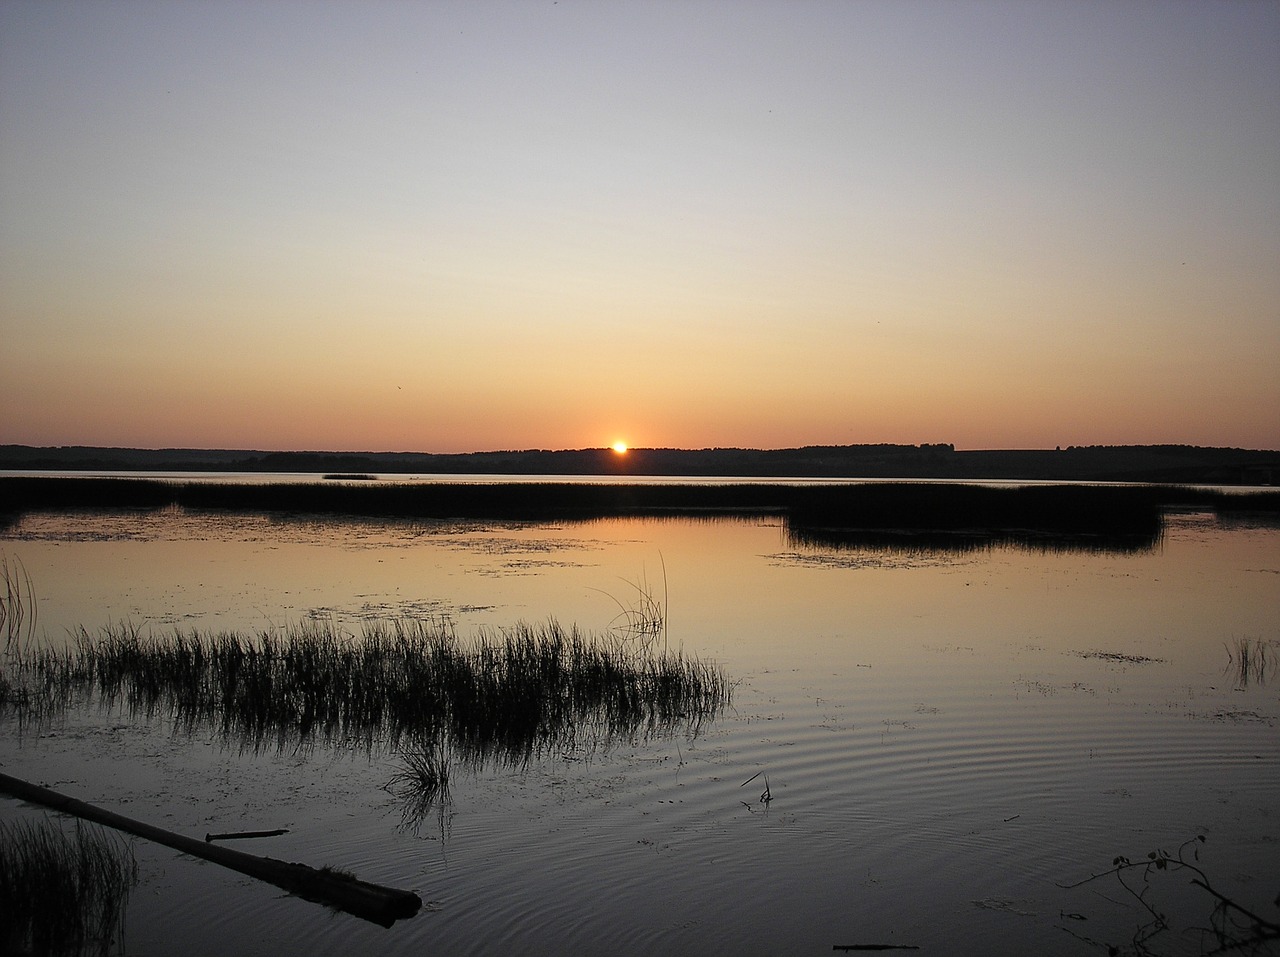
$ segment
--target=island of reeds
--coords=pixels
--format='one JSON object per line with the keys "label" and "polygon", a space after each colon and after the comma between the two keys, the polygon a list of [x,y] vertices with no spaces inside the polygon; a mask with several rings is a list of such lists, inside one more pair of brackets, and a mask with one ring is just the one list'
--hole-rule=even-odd
{"label": "island of reeds", "polygon": [[1280,512],[1280,492],[1233,493],[1194,487],[1159,485],[1053,485],[995,486],[916,482],[825,484],[631,484],[552,482],[510,483],[447,483],[313,482],[279,483],[187,482],[144,479],[0,476],[0,521],[16,522],[24,513],[37,510],[181,507],[190,510],[270,513],[279,517],[323,515],[394,520],[572,521],[631,516],[779,516],[798,542],[877,544],[898,535],[908,540],[932,535],[931,545],[1016,542],[1063,547],[1134,549],[1151,546],[1161,535],[1164,511],[1176,508],[1214,509],[1220,512]]}

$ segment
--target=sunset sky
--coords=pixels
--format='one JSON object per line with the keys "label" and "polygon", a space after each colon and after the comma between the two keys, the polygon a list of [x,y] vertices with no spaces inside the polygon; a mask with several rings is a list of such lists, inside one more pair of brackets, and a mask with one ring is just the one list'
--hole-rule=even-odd
{"label": "sunset sky", "polygon": [[858,2],[608,2],[601,0],[362,2],[2,2],[0,12],[0,443],[419,451],[646,446],[684,447],[949,442],[966,449],[1164,442],[1280,449],[1280,2],[1203,2]]}

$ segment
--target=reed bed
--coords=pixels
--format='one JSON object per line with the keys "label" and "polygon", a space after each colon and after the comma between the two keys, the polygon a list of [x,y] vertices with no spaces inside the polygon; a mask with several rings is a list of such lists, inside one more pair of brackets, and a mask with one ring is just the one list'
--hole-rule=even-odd
{"label": "reed bed", "polygon": [[592,637],[552,622],[537,626],[522,623],[462,641],[446,623],[408,622],[369,625],[360,637],[343,636],[332,625],[308,625],[277,634],[170,634],[153,638],[130,626],[110,626],[93,635],[82,629],[72,650],[34,650],[9,661],[4,677],[11,687],[6,707],[21,718],[37,720],[75,704],[96,704],[147,719],[166,718],[186,734],[209,730],[247,750],[322,745],[380,750],[443,740],[457,757],[476,765],[492,762],[517,765],[551,749],[598,748],[618,739],[696,732],[703,721],[715,717],[731,700],[731,683],[716,665],[676,652],[658,652],[615,636]]}
{"label": "reed bed", "polygon": [[549,482],[510,483],[322,481],[290,483],[178,482],[144,479],[0,476],[0,518],[11,522],[30,510],[153,508],[174,506],[194,510],[269,513],[279,518],[325,515],[388,520],[578,521],[621,516],[781,517],[795,544],[839,547],[924,542],[930,547],[964,550],[1008,543],[1040,549],[1133,552],[1158,544],[1167,509],[1213,509],[1225,516],[1271,517],[1280,512],[1280,493],[1225,491],[1167,484],[1055,485],[1000,486],[913,481],[807,485],[754,483],[692,484],[645,484]]}
{"label": "reed bed", "polygon": [[1162,520],[1162,508],[1182,498],[1180,490],[1155,486],[1042,485],[1010,487],[953,484],[903,483],[875,483],[854,487],[847,495],[828,486],[796,488],[788,513],[792,525],[803,527],[884,530],[903,529],[970,533],[990,531],[1049,534],[1132,533],[1158,533]]}
{"label": "reed bed", "polygon": [[1150,551],[1163,539],[1163,524],[1141,532],[1074,532],[1019,529],[922,530],[909,528],[877,529],[789,525],[786,529],[786,540],[791,547],[799,549],[866,550],[874,552],[907,555],[924,555],[938,553],[964,555],[1006,546],[1048,554],[1090,553],[1097,554],[1137,554]]}
{"label": "reed bed", "polygon": [[656,484],[545,482],[513,483],[400,483],[319,481],[290,483],[183,482],[149,479],[0,476],[0,511],[15,516],[34,509],[179,507],[230,511],[323,514],[420,519],[575,519],[640,514],[785,514],[799,526],[936,529],[1001,527],[1064,531],[1143,531],[1159,520],[1162,508],[1187,507],[1273,512],[1280,508],[1280,492],[1236,493],[1173,485],[1041,485],[998,487],[975,484],[907,481],[809,485],[756,483]]}
{"label": "reed bed", "polygon": [[0,824],[0,952],[8,954],[106,954],[119,943],[127,898],[138,880],[138,867],[128,844],[97,827],[77,822],[71,834],[47,818],[39,822]]}

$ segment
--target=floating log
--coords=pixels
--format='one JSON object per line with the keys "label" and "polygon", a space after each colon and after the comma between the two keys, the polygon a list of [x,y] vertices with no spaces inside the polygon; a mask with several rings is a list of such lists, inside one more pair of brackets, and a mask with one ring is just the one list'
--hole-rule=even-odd
{"label": "floating log", "polygon": [[273,837],[288,833],[288,829],[274,829],[270,830],[233,832],[213,834],[207,832],[204,839],[206,843],[215,841]]}
{"label": "floating log", "polygon": [[0,773],[0,792],[14,797],[141,837],[275,885],[296,896],[340,910],[388,928],[397,920],[414,916],[421,908],[421,899],[415,893],[364,882],[351,875],[328,868],[316,869],[304,864],[287,862],[248,854],[168,831],[103,809],[44,787]]}

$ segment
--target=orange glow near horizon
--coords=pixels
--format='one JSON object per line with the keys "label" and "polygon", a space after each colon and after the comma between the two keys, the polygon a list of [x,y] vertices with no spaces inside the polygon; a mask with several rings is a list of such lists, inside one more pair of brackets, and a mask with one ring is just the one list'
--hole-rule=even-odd
{"label": "orange glow near horizon", "polygon": [[0,394],[0,445],[457,453],[538,449],[610,450],[629,469],[652,449],[949,443],[962,450],[1177,444],[1280,450],[1280,191],[1275,190],[1280,121],[1275,105],[1280,4],[1185,5],[1176,17],[1148,4],[1027,4],[993,31],[968,5],[858,4],[755,4],[751,16],[725,19],[714,4],[643,4],[513,5],[497,18],[486,4],[336,0],[319,20],[296,4],[76,4],[0,4],[0,338],[9,357]]}

